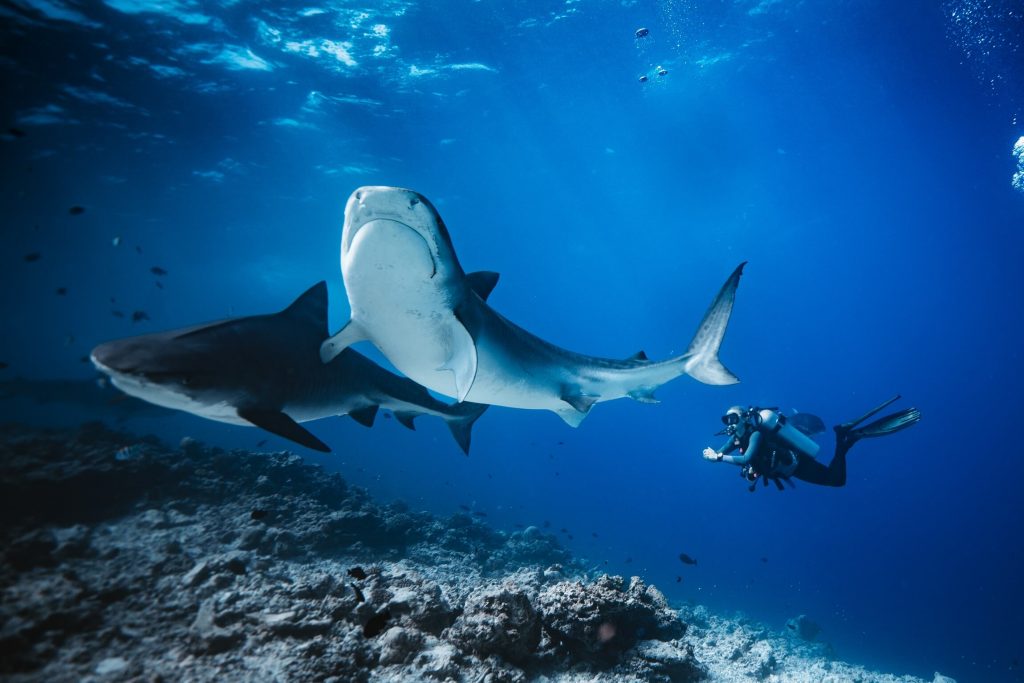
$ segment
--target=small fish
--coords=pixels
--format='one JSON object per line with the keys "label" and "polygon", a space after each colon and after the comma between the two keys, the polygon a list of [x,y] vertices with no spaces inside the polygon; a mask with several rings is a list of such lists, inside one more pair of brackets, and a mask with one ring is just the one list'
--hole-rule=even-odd
{"label": "small fish", "polygon": [[358,603],[365,602],[365,597],[363,593],[359,587],[353,584],[352,588]]}
{"label": "small fish", "polygon": [[137,444],[119,448],[114,455],[116,461],[126,461],[135,459],[141,453],[141,446]]}
{"label": "small fish", "polygon": [[565,442],[563,441],[559,441],[558,440],[557,445],[561,446],[565,444]]}
{"label": "small fish", "polygon": [[125,314],[121,311],[115,309],[111,311],[111,314],[115,317],[120,318],[124,318]]}
{"label": "small fish", "polygon": [[139,254],[141,255],[143,252],[141,246],[137,245],[135,247],[135,251]]}
{"label": "small fish", "polygon": [[596,532],[592,532],[592,534],[591,534],[593,538],[598,538],[598,534]]}
{"label": "small fish", "polygon": [[688,565],[697,565],[697,560],[696,560],[685,553],[680,553],[679,556],[680,561]]}
{"label": "small fish", "polygon": [[391,616],[390,611],[386,609],[370,618],[364,626],[363,631],[365,637],[370,638],[375,636],[383,632]]}
{"label": "small fish", "polygon": [[22,130],[17,128],[12,127],[8,129],[9,134],[17,138],[22,138],[26,136],[26,132]]}
{"label": "small fish", "polygon": [[164,276],[168,274],[166,270],[159,266],[154,266],[149,270],[155,275],[160,276]]}
{"label": "small fish", "polygon": [[650,33],[649,29],[644,27],[640,27],[635,32],[635,37],[639,39],[642,38],[647,37]]}
{"label": "small fish", "polygon": [[657,75],[660,77],[667,75],[668,71],[668,70],[662,67],[658,67],[657,71]]}
{"label": "small fish", "polygon": [[250,514],[250,518],[257,521],[265,518],[268,514],[267,510],[257,508],[252,510]]}
{"label": "small fish", "polygon": [[153,283],[156,285],[155,286],[160,289],[164,289],[164,287],[162,283],[158,281],[157,281]]}
{"label": "small fish", "polygon": [[121,244],[121,237],[119,236],[115,236],[112,240],[112,246],[117,247]]}
{"label": "small fish", "polygon": [[80,363],[86,364],[90,362],[90,358],[87,356],[82,356],[78,359]]}
{"label": "small fish", "polygon": [[646,82],[649,80],[647,75],[643,75],[639,76],[638,81],[642,83]]}
{"label": "small fish", "polygon": [[524,528],[524,525],[520,523],[516,523],[513,525],[515,529],[516,528],[520,529]]}
{"label": "small fish", "polygon": [[633,558],[632,557],[628,557],[623,561],[627,564],[631,564],[633,560]]}
{"label": "small fish", "polygon": [[760,560],[762,563],[766,563],[768,562],[768,558],[766,557],[761,557]]}
{"label": "small fish", "polygon": [[141,310],[137,310],[132,313],[132,322],[135,323],[146,320],[150,320],[150,318],[146,312]]}
{"label": "small fish", "polygon": [[74,335],[70,335],[70,334],[65,337],[64,342],[65,347],[70,346],[76,341]]}
{"label": "small fish", "polygon": [[476,511],[472,513],[473,515],[479,518],[485,518],[488,516],[486,512],[480,511]]}
{"label": "small fish", "polygon": [[574,538],[575,537],[571,534],[568,534],[567,537],[568,540],[573,540]]}
{"label": "small fish", "polygon": [[69,290],[65,287],[60,287],[56,289],[56,294],[60,296],[65,296]]}
{"label": "small fish", "polygon": [[467,505],[463,504],[459,504],[459,508],[467,512],[468,512],[472,509]]}
{"label": "small fish", "polygon": [[257,441],[256,448],[264,446],[267,442],[267,439],[263,439],[258,442]]}
{"label": "small fish", "polygon": [[29,263],[38,261],[42,258],[42,254],[39,252],[31,252],[24,255],[23,260]]}
{"label": "small fish", "polygon": [[677,576],[676,581],[676,583],[682,583],[682,576]]}
{"label": "small fish", "polygon": [[549,520],[544,520],[543,523],[543,527],[546,528],[550,528],[551,526],[551,524]]}
{"label": "small fish", "polygon": [[4,362],[0,361],[0,370],[7,369],[9,366],[10,365],[6,362]]}
{"label": "small fish", "polygon": [[363,580],[367,578],[366,573],[361,567],[357,566],[349,569],[347,573],[349,576],[357,580]]}
{"label": "small fish", "polygon": [[386,411],[383,415],[384,419],[388,419],[388,420],[392,419],[392,417],[391,413],[387,412]]}
{"label": "small fish", "polygon": [[69,214],[75,216],[84,214],[86,210],[85,208],[79,205],[73,205],[68,210]]}
{"label": "small fish", "polygon": [[567,528],[563,527],[561,529],[560,527],[560,532],[564,534],[568,534],[569,532]]}

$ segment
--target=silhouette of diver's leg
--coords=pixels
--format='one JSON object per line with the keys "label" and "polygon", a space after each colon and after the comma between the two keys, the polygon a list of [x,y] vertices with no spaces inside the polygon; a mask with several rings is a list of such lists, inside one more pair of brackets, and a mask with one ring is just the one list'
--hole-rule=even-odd
{"label": "silhouette of diver's leg", "polygon": [[846,482],[846,456],[850,446],[843,440],[839,440],[832,460],[827,467],[812,457],[797,453],[798,463],[792,477],[817,485],[837,487],[843,487]]}

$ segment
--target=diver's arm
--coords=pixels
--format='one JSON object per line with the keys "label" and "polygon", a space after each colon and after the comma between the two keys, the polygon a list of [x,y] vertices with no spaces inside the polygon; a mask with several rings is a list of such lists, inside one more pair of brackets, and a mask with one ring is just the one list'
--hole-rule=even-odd
{"label": "diver's arm", "polygon": [[717,451],[709,447],[705,448],[703,452],[703,457],[708,460],[715,461],[720,461],[723,459],[724,455],[732,452],[738,448],[738,444],[735,439],[731,438]]}
{"label": "diver's arm", "polygon": [[761,438],[760,432],[755,432],[751,437],[744,453],[738,456],[726,455],[721,456],[723,461],[738,465],[747,465],[756,453],[760,444]]}

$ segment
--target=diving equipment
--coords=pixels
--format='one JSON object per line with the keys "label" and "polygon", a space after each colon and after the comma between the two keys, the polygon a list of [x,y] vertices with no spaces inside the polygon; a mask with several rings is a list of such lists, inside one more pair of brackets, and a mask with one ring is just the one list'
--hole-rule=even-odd
{"label": "diving equipment", "polygon": [[813,440],[788,422],[785,415],[771,409],[762,409],[757,414],[756,419],[760,431],[773,435],[779,440],[788,446],[810,457],[815,457],[821,446]]}

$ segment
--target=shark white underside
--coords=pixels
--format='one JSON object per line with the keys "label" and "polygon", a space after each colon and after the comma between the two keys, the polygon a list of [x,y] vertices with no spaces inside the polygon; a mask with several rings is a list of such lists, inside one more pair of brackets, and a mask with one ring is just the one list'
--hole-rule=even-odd
{"label": "shark white underside", "polygon": [[732,384],[738,380],[716,357],[727,327],[743,263],[734,271],[711,304],[686,353],[673,359],[653,363],[641,353],[624,361],[582,355],[553,345],[507,320],[485,302],[498,277],[493,273],[463,273],[443,222],[431,203],[413,191],[387,187],[363,187],[352,194],[346,207],[341,250],[341,267],[352,313],[350,323],[321,347],[321,358],[326,362],[351,344],[369,339],[396,368],[421,385],[457,400],[526,409],[551,410],[576,427],[595,403],[625,397],[652,403],[654,389],[685,373],[707,384]]}

